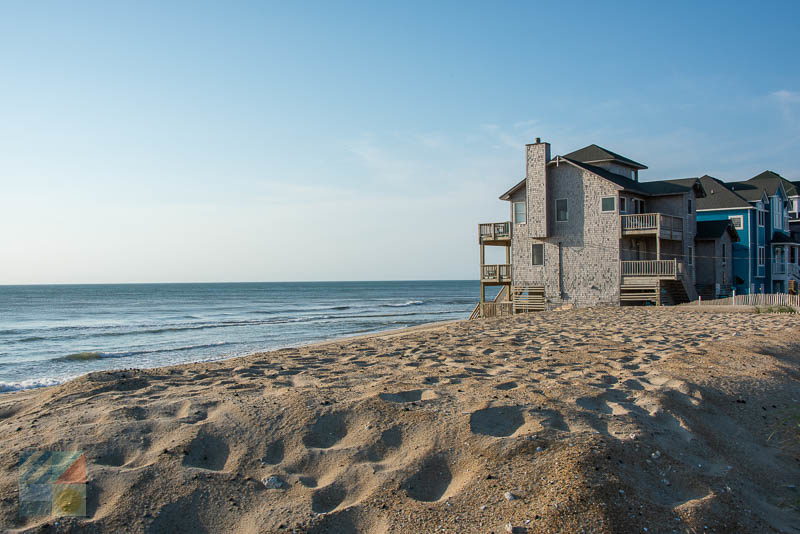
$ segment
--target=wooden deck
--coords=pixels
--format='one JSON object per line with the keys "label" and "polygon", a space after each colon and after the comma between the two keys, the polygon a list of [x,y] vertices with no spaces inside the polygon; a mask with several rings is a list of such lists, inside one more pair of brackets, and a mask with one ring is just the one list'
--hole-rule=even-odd
{"label": "wooden deck", "polygon": [[620,271],[621,283],[624,285],[629,285],[636,282],[666,280],[677,280],[684,270],[683,263],[675,259],[668,260],[620,261]]}
{"label": "wooden deck", "polygon": [[483,285],[496,285],[511,284],[511,264],[489,264],[487,265],[481,265],[481,276],[480,280]]}
{"label": "wooden deck", "polygon": [[683,240],[684,236],[683,233],[684,225],[683,218],[681,217],[658,213],[639,214],[621,215],[621,232],[623,236],[642,235],[649,235],[656,236],[662,239],[675,240]]}
{"label": "wooden deck", "polygon": [[511,240],[512,225],[509,220],[504,222],[486,223],[479,224],[479,243],[483,245],[494,246],[510,246]]}

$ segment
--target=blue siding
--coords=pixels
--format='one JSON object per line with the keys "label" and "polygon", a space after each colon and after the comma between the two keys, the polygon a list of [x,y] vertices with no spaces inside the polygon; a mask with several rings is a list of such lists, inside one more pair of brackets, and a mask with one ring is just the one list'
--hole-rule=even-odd
{"label": "blue siding", "polygon": [[757,240],[760,234],[761,238],[760,243],[764,244],[763,235],[764,230],[757,227],[756,210],[748,209],[729,209],[731,210],[703,211],[697,211],[697,221],[722,220],[728,220],[732,216],[742,216],[744,225],[743,230],[737,230],[740,241],[732,245],[733,278],[732,282],[737,294],[745,294],[750,292],[750,283],[755,283],[757,291],[761,282],[767,283],[763,278],[757,279]]}

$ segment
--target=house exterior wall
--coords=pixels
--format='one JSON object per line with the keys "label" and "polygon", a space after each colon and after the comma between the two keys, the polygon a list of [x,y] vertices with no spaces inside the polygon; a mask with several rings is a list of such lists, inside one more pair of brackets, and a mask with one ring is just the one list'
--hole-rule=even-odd
{"label": "house exterior wall", "polygon": [[696,281],[697,285],[712,285],[718,291],[728,285],[732,285],[732,265],[731,256],[733,243],[729,233],[725,232],[721,238],[697,241]]}
{"label": "house exterior wall", "polygon": [[548,185],[548,179],[547,164],[550,159],[550,143],[534,143],[526,146],[526,181],[527,217],[526,230],[529,237],[544,238],[550,236],[550,218],[551,202],[550,189]]}
{"label": "house exterior wall", "polygon": [[766,283],[763,277],[764,269],[759,270],[757,257],[759,242],[763,247],[764,239],[764,229],[757,226],[757,211],[753,209],[740,208],[740,209],[700,211],[697,214],[697,221],[728,220],[734,216],[742,216],[744,226],[742,230],[737,230],[739,241],[731,245],[732,282],[737,294],[750,294],[751,288],[758,293],[761,285]]}
{"label": "house exterior wall", "polygon": [[[512,277],[516,286],[544,286],[546,299],[551,307],[564,303],[586,306],[601,304],[619,304],[620,219],[617,209],[613,212],[601,212],[601,198],[608,196],[617,197],[619,187],[589,172],[568,164],[547,167],[547,177],[549,206],[545,211],[546,223],[539,221],[532,228],[525,225],[515,225],[512,241]],[[568,221],[556,221],[555,204],[556,199],[567,199]],[[532,266],[532,246],[537,243],[544,244],[544,265]],[[544,223],[550,228],[550,236],[543,238],[539,235]],[[529,208],[529,217],[544,217],[535,211],[540,202]],[[532,196],[529,191],[525,195],[530,203]]]}

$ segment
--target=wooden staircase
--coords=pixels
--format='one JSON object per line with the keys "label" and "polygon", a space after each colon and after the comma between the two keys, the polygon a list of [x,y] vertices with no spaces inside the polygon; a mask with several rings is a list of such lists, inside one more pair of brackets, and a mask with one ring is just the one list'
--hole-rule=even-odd
{"label": "wooden staircase", "polygon": [[511,299],[513,303],[514,313],[522,313],[536,311],[545,311],[545,302],[544,287],[540,286],[512,286]]}
{"label": "wooden staircase", "polygon": [[649,302],[655,305],[675,305],[685,303],[690,301],[689,296],[686,291],[683,281],[679,280],[651,280],[630,281],[620,286],[620,305],[640,304]]}
{"label": "wooden staircase", "polygon": [[470,319],[493,317],[503,315],[539,311],[544,311],[545,307],[544,287],[529,286],[511,287],[509,295],[509,286],[503,286],[498,294],[492,302],[485,303],[482,310],[481,303],[477,303],[470,316]]}

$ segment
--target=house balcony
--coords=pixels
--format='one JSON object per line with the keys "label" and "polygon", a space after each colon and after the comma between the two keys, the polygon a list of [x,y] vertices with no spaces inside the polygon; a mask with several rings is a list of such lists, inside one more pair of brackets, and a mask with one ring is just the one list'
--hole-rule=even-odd
{"label": "house balcony", "polygon": [[510,221],[505,222],[485,223],[479,224],[479,243],[484,245],[495,246],[509,246],[511,242],[511,230],[512,226]]}
{"label": "house balcony", "polygon": [[683,218],[675,216],[658,213],[645,213],[639,214],[621,215],[621,232],[623,236],[636,236],[649,235],[656,236],[662,239],[675,240],[683,240],[684,228]]}
{"label": "house balcony", "polygon": [[480,280],[482,284],[491,285],[502,285],[511,283],[511,264],[486,264],[481,266],[481,275]]}
{"label": "house balcony", "polygon": [[677,280],[683,275],[685,271],[683,262],[673,259],[667,260],[620,261],[620,272],[622,284],[638,282],[662,280]]}

